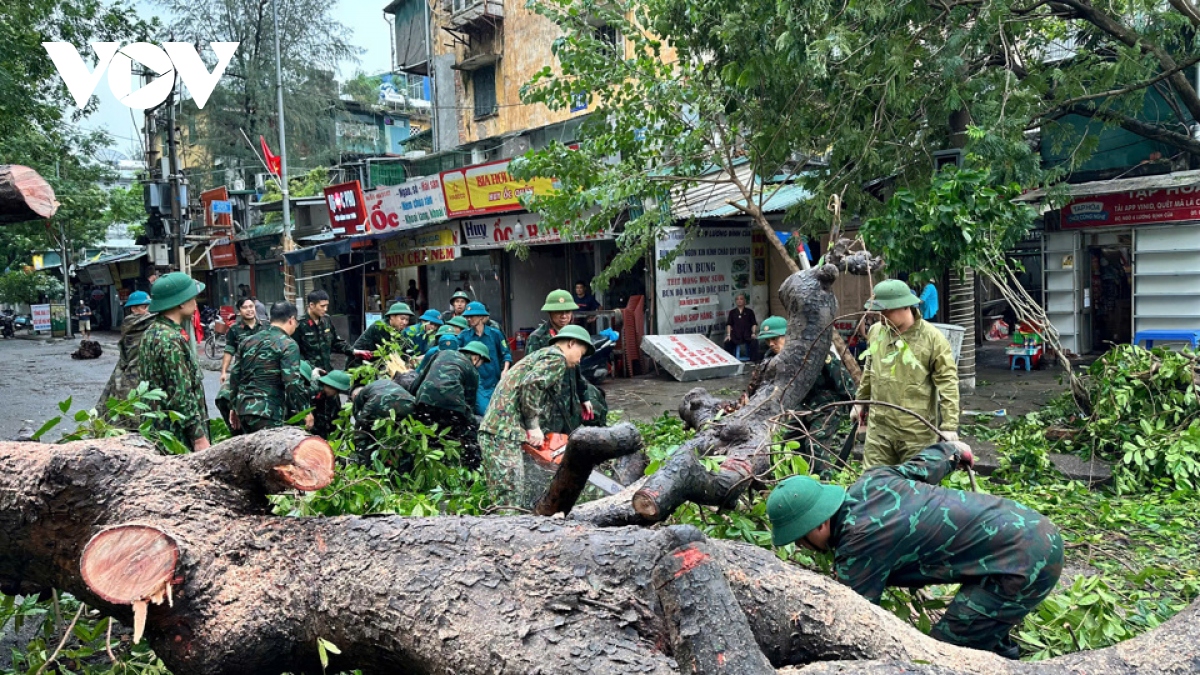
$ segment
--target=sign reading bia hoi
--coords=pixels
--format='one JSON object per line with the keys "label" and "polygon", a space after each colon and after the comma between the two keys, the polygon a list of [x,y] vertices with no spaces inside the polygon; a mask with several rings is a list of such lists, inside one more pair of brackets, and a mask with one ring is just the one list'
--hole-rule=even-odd
{"label": "sign reading bia hoi", "polygon": [[1133,191],[1079,198],[1061,210],[1061,229],[1076,229],[1096,227],[1165,223],[1200,220],[1200,185],[1193,185],[1147,190]]}
{"label": "sign reading bia hoi", "polygon": [[367,214],[365,202],[359,180],[357,180],[324,188],[324,194],[329,213],[332,232],[340,236],[347,236],[363,233],[362,225],[366,222]]}

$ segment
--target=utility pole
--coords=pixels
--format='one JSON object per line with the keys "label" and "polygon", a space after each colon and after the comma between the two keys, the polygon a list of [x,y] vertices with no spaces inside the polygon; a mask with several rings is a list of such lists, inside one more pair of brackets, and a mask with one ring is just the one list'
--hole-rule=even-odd
{"label": "utility pole", "polygon": [[181,203],[184,198],[180,183],[176,130],[176,89],[172,89],[172,93],[167,102],[168,108],[168,122],[167,137],[168,141],[169,183],[173,248],[175,266],[178,271],[189,273],[187,255],[184,249],[184,240],[182,210]]}
{"label": "utility pole", "polygon": [[[58,227],[60,253],[64,287],[64,300],[66,311],[66,337],[71,340],[74,336],[71,326],[71,317],[72,313],[68,255],[69,249],[65,223],[60,219],[54,219]],[[56,158],[55,173],[56,179],[60,179],[60,163]]]}
{"label": "utility pole", "polygon": [[[277,80],[276,84],[278,113],[278,125],[280,149],[280,184],[282,196],[283,240],[283,249],[285,253],[294,249],[291,234],[290,203],[288,180],[288,168],[282,74],[278,9],[278,0],[272,0],[275,46],[275,63]],[[285,258],[284,263],[284,279],[285,301],[296,303],[296,292],[294,275]]]}

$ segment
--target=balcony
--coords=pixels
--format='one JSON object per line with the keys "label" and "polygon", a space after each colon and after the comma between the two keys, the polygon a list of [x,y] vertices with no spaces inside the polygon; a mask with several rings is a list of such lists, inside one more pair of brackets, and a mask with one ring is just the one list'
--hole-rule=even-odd
{"label": "balcony", "polygon": [[450,13],[447,23],[446,28],[453,31],[474,31],[492,29],[503,20],[504,13],[503,0],[447,0],[446,5]]}

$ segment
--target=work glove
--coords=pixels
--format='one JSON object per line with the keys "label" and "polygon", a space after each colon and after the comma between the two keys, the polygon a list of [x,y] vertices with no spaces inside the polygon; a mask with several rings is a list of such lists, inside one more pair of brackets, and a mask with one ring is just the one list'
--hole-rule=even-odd
{"label": "work glove", "polygon": [[527,443],[535,448],[540,447],[544,444],[545,438],[544,434],[540,428],[535,428],[527,431]]}
{"label": "work glove", "polygon": [[943,439],[943,442],[949,442],[951,443],[959,441],[959,436],[957,432],[953,431],[940,431],[941,435]]}
{"label": "work glove", "polygon": [[586,421],[590,421],[595,419],[595,415],[592,403],[589,401],[582,402],[582,419]]}
{"label": "work glove", "polygon": [[373,359],[373,353],[369,351],[363,350],[354,350],[353,353],[354,356],[364,360],[369,360]]}

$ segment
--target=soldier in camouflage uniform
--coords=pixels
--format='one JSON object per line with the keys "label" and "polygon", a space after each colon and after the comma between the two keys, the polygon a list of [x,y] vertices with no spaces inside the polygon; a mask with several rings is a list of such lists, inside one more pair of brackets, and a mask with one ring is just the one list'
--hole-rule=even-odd
{"label": "soldier in camouflage uniform", "polygon": [[462,462],[467,468],[478,469],[481,459],[477,438],[478,418],[473,414],[479,380],[478,367],[491,359],[490,350],[482,342],[474,342],[458,350],[455,335],[445,335],[437,353],[428,358],[431,362],[418,375],[410,387],[416,399],[416,416],[426,423],[450,430],[449,437],[463,444]]}
{"label": "soldier in camouflage uniform", "polygon": [[[114,398],[125,400],[132,391],[137,388],[141,381],[138,360],[141,340],[146,330],[154,320],[155,315],[149,313],[150,296],[143,291],[136,291],[130,295],[124,306],[131,311],[122,322],[119,346],[119,360],[102,393],[96,407],[99,412],[106,413],[109,399]],[[116,426],[135,430],[140,421],[135,417],[128,417],[115,421]]]}
{"label": "soldier in camouflage uniform", "polygon": [[281,301],[270,308],[271,326],[249,337],[241,345],[238,358],[229,377],[229,389],[233,399],[232,427],[251,433],[264,429],[283,426],[292,417],[309,408],[312,395],[311,382],[303,378],[299,346],[291,338],[298,325],[296,307]]}
{"label": "soldier in camouflage uniform", "polygon": [[480,427],[478,436],[489,491],[496,503],[528,508],[543,494],[553,474],[537,466],[521,447],[523,443],[541,447],[545,439],[541,421],[568,369],[575,368],[581,360],[593,351],[591,337],[584,328],[568,325],[551,338],[551,347],[528,355],[511,370],[495,390]]}
{"label": "soldier in camouflage uniform", "polygon": [[[547,433],[560,433],[569,434],[581,425],[604,426],[606,422],[607,406],[603,392],[587,381],[580,369],[576,368],[566,372],[553,397],[553,402],[546,414],[541,428]],[[541,311],[548,313],[548,319],[530,334],[526,347],[526,355],[531,354],[549,345],[550,340],[563,328],[573,323],[574,310],[578,308],[570,292],[563,290],[554,290],[547,297]]]}
{"label": "soldier in camouflage uniform", "polygon": [[930,635],[945,642],[1017,658],[1019,653],[1008,632],[1053,591],[1063,567],[1063,543],[1058,529],[1046,517],[1014,501],[985,494],[943,488],[937,484],[957,466],[972,466],[973,456],[967,445],[951,441],[930,446],[899,466],[883,465],[868,469],[848,490],[799,475],[784,480],[771,494],[766,505],[777,547],[795,542],[813,550],[834,550],[834,571],[837,579],[877,605],[886,586],[918,588],[934,584],[961,583],[961,588]]}
{"label": "soldier in camouflage uniform", "polygon": [[[227,425],[231,425],[231,413],[233,409],[233,398],[228,385],[228,372],[233,361],[237,356],[240,345],[249,336],[265,330],[266,323],[258,320],[256,301],[248,296],[239,301],[237,318],[227,332],[222,362],[220,380],[222,385],[215,399],[216,404],[222,419]],[[242,432],[229,427],[234,436]]]}
{"label": "soldier in camouflage uniform", "polygon": [[[412,415],[415,409],[415,398],[402,386],[390,379],[382,379],[354,390],[352,394],[355,423],[353,461],[360,464],[368,464],[378,445],[376,437],[375,425],[377,421],[391,418],[393,412],[396,420],[401,420]],[[393,468],[406,474],[412,467],[412,458],[404,457]]]}
{"label": "soldier in camouflage uniform", "polygon": [[[808,435],[790,432],[801,445],[800,451],[822,475],[830,474],[833,467],[833,454],[828,450],[848,412],[845,407],[834,407],[822,413],[804,418],[804,423],[808,430]],[[825,355],[825,363],[817,379],[800,405],[801,410],[810,411],[832,402],[854,400],[855,385],[852,377],[841,361],[832,350]],[[759,338],[767,342],[767,355],[755,370],[739,404],[745,405],[761,386],[770,365],[786,345],[787,321],[781,317],[770,317],[763,322],[759,331]]]}
{"label": "soldier in camouflage uniform", "polygon": [[324,290],[310,292],[307,297],[306,316],[302,318],[292,337],[299,346],[301,358],[326,373],[333,369],[331,353],[338,353],[350,357],[354,355],[351,347],[338,334],[327,314],[329,303],[329,296]]}
{"label": "soldier in camouflage uniform", "polygon": [[356,357],[369,360],[384,342],[393,342],[399,347],[401,356],[407,359],[418,354],[415,344],[404,332],[410,321],[416,315],[405,302],[397,302],[392,305],[384,315],[383,320],[373,323],[355,342],[353,348]]}
{"label": "soldier in camouflage uniform", "polygon": [[311,400],[313,424],[307,428],[315,435],[328,439],[335,429],[335,423],[341,411],[343,404],[341,396],[350,392],[351,386],[351,378],[345,371],[335,370],[320,377],[315,384],[317,391]]}
{"label": "soldier in camouflage uniform", "polygon": [[208,449],[207,409],[204,395],[203,376],[186,328],[197,308],[196,297],[205,287],[184,273],[176,272],[157,278],[152,287],[149,311],[159,314],[146,330],[139,347],[138,361],[141,378],[152,389],[160,389],[167,395],[163,400],[149,402],[152,409],[159,412],[174,411],[182,417],[174,422],[166,415],[154,423],[157,431],[168,432],[192,451]]}

